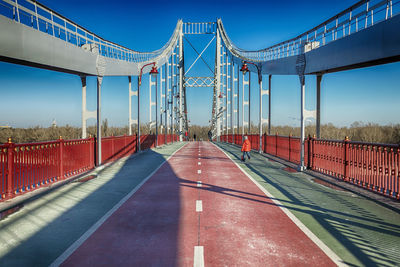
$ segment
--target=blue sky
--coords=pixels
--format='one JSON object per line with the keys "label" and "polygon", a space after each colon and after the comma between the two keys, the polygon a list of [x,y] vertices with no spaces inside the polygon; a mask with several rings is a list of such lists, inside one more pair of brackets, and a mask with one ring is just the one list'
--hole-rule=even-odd
{"label": "blue sky", "polygon": [[[169,39],[178,19],[182,19],[186,22],[214,21],[220,17],[232,41],[239,47],[251,50],[264,48],[293,37],[315,26],[351,5],[356,1],[343,0],[335,3],[328,1],[285,1],[285,5],[275,1],[159,1],[101,1],[61,0],[57,1],[41,0],[42,3],[106,39],[139,51],[150,51],[160,48]],[[59,125],[81,126],[81,84],[78,76],[4,63],[0,63],[0,93],[2,97],[0,108],[0,125],[9,125],[15,127],[50,126],[54,118]],[[370,122],[382,124],[400,123],[400,109],[399,100],[400,63],[379,66],[330,74],[323,76],[322,89],[322,123],[332,123],[339,126],[349,125],[355,121]],[[299,124],[300,92],[298,76],[273,76],[272,125],[290,125],[295,126]],[[108,119],[110,125],[117,126],[127,125],[128,111],[128,100],[127,95],[128,81],[127,77],[106,77],[103,82],[102,93],[102,117]],[[207,125],[211,115],[211,89],[200,89],[188,88],[189,116],[192,124]],[[315,77],[309,76],[306,81],[306,108],[315,109]],[[88,109],[95,109],[96,96],[95,91],[96,85],[95,78],[88,78]],[[187,36],[200,52],[210,39],[210,35],[198,38]],[[189,45],[185,43],[186,69],[190,66],[195,57]],[[208,75],[208,70],[200,64],[189,73],[194,76]],[[145,100],[149,96],[144,92],[142,103],[142,122],[148,121],[148,113]],[[214,45],[204,57],[213,66]],[[258,108],[255,104],[252,109],[252,121],[256,123],[258,119]],[[254,79],[254,83],[252,102],[258,104],[256,82]],[[88,125],[96,123],[92,119]],[[144,80],[143,85],[148,86]]]}

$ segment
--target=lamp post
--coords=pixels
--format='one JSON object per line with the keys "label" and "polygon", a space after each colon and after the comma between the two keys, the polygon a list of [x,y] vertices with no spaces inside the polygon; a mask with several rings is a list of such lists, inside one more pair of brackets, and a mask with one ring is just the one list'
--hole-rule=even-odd
{"label": "lamp post", "polygon": [[[258,75],[258,79],[260,95],[259,94],[260,99],[259,106],[260,104],[259,111],[259,151],[261,154],[262,150],[262,127],[263,123],[262,114],[262,97],[263,93],[262,84],[262,77],[261,70],[260,66],[252,62],[244,61],[243,62],[242,66],[240,70],[243,74],[244,76],[248,71],[249,73],[248,65],[246,64],[251,64],[255,66],[257,70]],[[249,78],[249,133],[250,131],[250,76]]]}
{"label": "lamp post", "polygon": [[[156,65],[156,62],[152,62],[144,65],[141,67],[140,74],[138,78],[138,120],[138,151],[142,150],[141,149],[141,145],[140,136],[141,135],[140,130],[140,88],[142,79],[143,69],[147,66],[153,65],[151,70],[150,73],[151,76],[157,76],[158,72]],[[157,122],[156,124],[156,137],[157,135]],[[157,81],[156,83],[156,91],[157,89]],[[157,117],[156,115],[156,119],[157,121]],[[156,94],[157,96],[157,91]]]}

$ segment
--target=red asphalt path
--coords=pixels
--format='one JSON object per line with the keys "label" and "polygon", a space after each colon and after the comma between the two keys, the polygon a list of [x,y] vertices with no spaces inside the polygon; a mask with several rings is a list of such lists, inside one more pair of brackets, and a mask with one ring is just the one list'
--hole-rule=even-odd
{"label": "red asphalt path", "polygon": [[[325,253],[298,228],[276,204],[271,200],[220,150],[209,142],[192,142],[180,150],[165,164],[129,199],[92,234],[88,239],[67,258],[63,265],[68,266],[194,266],[194,246],[202,246],[204,250],[204,266],[331,266],[335,265]],[[202,211],[196,211],[196,200],[202,200]],[[198,180],[202,182],[201,187],[198,186]]]}

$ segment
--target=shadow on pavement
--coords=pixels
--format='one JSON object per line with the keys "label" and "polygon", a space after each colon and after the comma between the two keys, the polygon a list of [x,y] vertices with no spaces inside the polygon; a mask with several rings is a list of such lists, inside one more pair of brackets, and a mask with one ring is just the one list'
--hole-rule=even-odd
{"label": "shadow on pavement", "polygon": [[[375,205],[371,202],[359,196],[355,196],[346,192],[338,192],[311,182],[300,173],[291,173],[284,170],[278,164],[269,162],[262,156],[252,153],[252,160],[244,164],[248,169],[260,177],[268,184],[277,190],[287,198],[275,198],[286,208],[290,210],[308,226],[316,226],[316,229],[310,228],[314,233],[328,232],[330,236],[342,245],[351,256],[346,258],[356,258],[356,262],[352,260],[345,263],[351,266],[365,265],[396,266],[400,261],[400,217],[399,213]],[[217,144],[231,155],[235,161],[240,162],[241,154],[239,148],[224,144]],[[235,195],[228,189],[215,188],[211,186],[211,190],[219,191],[225,194]]]}
{"label": "shadow on pavement", "polygon": [[[99,177],[83,183],[71,183],[60,189],[45,195],[41,198],[29,204],[21,211],[0,222],[0,242],[4,254],[5,247],[9,246],[7,253],[0,256],[0,266],[48,266],[72,244],[121,200],[133,190],[159,165],[166,160],[164,156],[152,150],[129,158],[124,161],[117,161],[110,167],[104,169]],[[125,239],[125,245],[118,239],[111,239],[110,243],[102,243],[95,247],[92,255],[87,255],[87,265],[108,265],[105,256],[115,252],[121,247],[126,249],[121,250],[121,259],[128,257],[135,262],[132,257],[136,255],[138,266],[146,263],[164,263],[168,254],[168,265],[176,265],[177,236],[180,206],[179,193],[179,183],[176,179],[166,185],[159,181],[161,186],[168,188],[168,198],[164,199],[163,205],[169,205],[167,209],[157,209],[150,214],[146,213],[146,206],[140,205],[137,209],[143,211],[145,217],[139,218],[135,216],[136,212],[128,212],[128,220],[121,221],[119,226],[115,227],[108,237],[117,237],[121,234]],[[137,238],[128,234],[134,232],[149,233],[151,227],[158,229],[159,239],[143,238],[139,244]],[[159,201],[159,195],[149,195],[148,203]],[[167,161],[162,167],[165,171],[174,174]],[[157,247],[160,248],[158,255],[153,253]],[[162,221],[156,219],[162,217]],[[102,183],[105,178],[106,182]],[[169,213],[165,214],[165,210]]]}

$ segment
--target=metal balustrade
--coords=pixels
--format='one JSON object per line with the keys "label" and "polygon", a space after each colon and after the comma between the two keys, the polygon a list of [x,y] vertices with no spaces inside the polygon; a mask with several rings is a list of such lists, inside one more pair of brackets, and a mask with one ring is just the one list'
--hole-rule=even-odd
{"label": "metal balustrade", "polygon": [[176,44],[183,23],[179,20],[177,25],[170,40],[161,48],[155,51],[149,52],[139,52],[106,40],[97,35],[51,9],[35,1],[27,0],[0,0],[0,14],[13,20],[33,28],[41,32],[46,33],[64,41],[105,57],[130,62],[145,62],[153,60],[167,51],[171,51]]}
{"label": "metal balustrade", "polygon": [[131,62],[146,62],[155,59],[168,49],[169,53],[177,43],[180,30],[184,34],[215,34],[218,26],[225,46],[233,55],[242,59],[255,62],[261,62],[279,59],[304,53],[325,45],[391,18],[400,13],[400,0],[364,0],[360,1],[308,31],[296,37],[261,50],[249,51],[236,47],[229,38],[220,19],[216,22],[183,23],[179,21],[170,40],[160,49],[152,52],[140,52],[132,50],[104,39],[56,12],[35,1],[29,0],[0,0],[0,14],[21,23],[92,52],[97,53],[105,57]]}
{"label": "metal balustrade", "polygon": [[[396,145],[358,142],[347,140],[328,140],[309,138],[304,142],[305,154],[305,164],[307,168],[331,176],[392,198],[400,199],[400,146]],[[262,148],[263,152],[297,164],[300,162],[300,138],[288,136],[270,135],[263,135]],[[226,135],[221,136],[221,141],[242,145],[242,135],[236,134],[233,139]],[[258,151],[258,135],[250,134],[248,137],[252,144],[252,149]]]}
{"label": "metal balustrade", "polygon": [[296,37],[264,49],[253,51],[249,51],[241,49],[235,46],[228,36],[224,28],[221,20],[216,21],[221,32],[221,36],[225,45],[233,55],[247,61],[260,62],[274,60],[302,54],[335,41],[381,22],[387,20],[400,13],[400,0],[378,0],[370,1],[362,0],[334,16],[308,31]]}
{"label": "metal balustrade", "polygon": [[[56,141],[21,144],[10,143],[4,144],[0,144],[0,201],[6,200],[51,184],[77,175],[94,168],[95,164],[95,138],[86,138],[88,139],[66,140],[61,139]],[[102,138],[102,151],[101,156],[104,163],[111,162],[124,157],[129,156],[137,152],[138,144],[138,139],[136,135],[128,136],[108,137]],[[141,149],[143,150],[155,147],[156,135],[141,135]],[[158,145],[167,144],[178,140],[177,135],[167,135],[167,140],[159,137]]]}
{"label": "metal balustrade", "polygon": [[217,25],[215,22],[202,22],[196,23],[186,22],[188,23],[183,23],[183,30],[182,28],[183,34],[214,34],[216,33]]}

